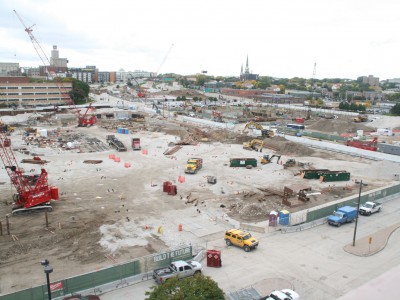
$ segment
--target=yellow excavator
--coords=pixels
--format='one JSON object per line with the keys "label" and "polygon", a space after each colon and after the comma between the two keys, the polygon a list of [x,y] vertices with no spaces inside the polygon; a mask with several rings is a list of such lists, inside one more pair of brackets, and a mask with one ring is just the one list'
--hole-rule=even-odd
{"label": "yellow excavator", "polygon": [[277,163],[278,165],[281,157],[280,155],[274,155],[270,156],[267,154],[263,155],[263,156],[260,161],[261,164],[266,164],[271,163],[273,158],[276,157],[277,157]]}
{"label": "yellow excavator", "polygon": [[242,132],[245,134],[248,132],[248,129],[256,129],[261,131],[261,138],[266,137],[273,137],[274,135],[274,131],[264,129],[262,125],[256,122],[252,121],[249,121],[245,126]]}
{"label": "yellow excavator", "polygon": [[247,142],[243,143],[243,149],[250,150],[254,150],[260,152],[262,152],[262,150],[264,146],[264,141],[260,139],[254,139],[249,142]]}

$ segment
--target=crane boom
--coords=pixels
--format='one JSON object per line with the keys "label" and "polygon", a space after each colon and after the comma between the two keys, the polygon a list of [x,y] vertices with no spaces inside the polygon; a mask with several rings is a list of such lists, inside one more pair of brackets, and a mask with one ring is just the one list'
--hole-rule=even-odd
{"label": "crane boom", "polygon": [[3,162],[4,166],[9,177],[17,192],[14,198],[14,202],[13,213],[35,209],[46,209],[50,210],[53,208],[49,204],[50,200],[58,200],[58,190],[56,187],[48,185],[48,173],[43,167],[40,174],[30,175],[25,175],[24,170],[19,167],[11,146],[11,140],[4,131],[0,133],[0,157]]}
{"label": "crane boom", "polygon": [[173,43],[171,46],[164,57],[161,63],[156,72],[156,75],[157,77],[160,70],[164,64],[168,57],[174,45]]}
{"label": "crane boom", "polygon": [[[32,31],[33,31],[32,27],[36,25],[35,24],[29,27],[26,26],[23,20],[20,16],[16,11],[17,10],[13,10],[16,15],[22,24],[30,39],[34,47],[34,48],[38,55],[44,66],[49,65],[50,65],[50,60],[41,46],[39,42],[33,34]],[[66,89],[61,83],[56,80],[54,80],[54,78],[53,74],[46,69],[47,72],[50,77],[56,84],[61,94],[61,97],[71,104],[73,104],[73,102],[70,97]]]}
{"label": "crane boom", "polygon": [[[50,71],[46,67],[46,71],[48,75],[55,83],[60,93],[61,97],[69,103],[75,111],[78,117],[78,126],[88,126],[93,125],[97,122],[97,118],[93,115],[87,118],[87,113],[91,107],[91,103],[88,107],[85,113],[82,116],[80,110],[76,106],[74,102],[69,95],[66,89],[62,83],[58,78],[55,73]],[[29,27],[27,27],[25,23],[19,14],[14,10],[13,10],[29,36],[32,43],[40,59],[45,67],[51,65],[50,60],[41,46],[39,42],[33,34],[32,31],[33,31],[32,27],[36,25],[35,24]]]}

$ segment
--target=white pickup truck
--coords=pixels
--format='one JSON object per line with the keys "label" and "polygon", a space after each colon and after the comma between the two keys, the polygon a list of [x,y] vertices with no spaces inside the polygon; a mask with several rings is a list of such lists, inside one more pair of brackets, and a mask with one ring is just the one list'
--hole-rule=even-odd
{"label": "white pickup truck", "polygon": [[164,283],[169,279],[177,277],[179,279],[200,274],[201,274],[202,270],[202,265],[195,261],[187,261],[189,262],[181,261],[174,261],[169,266],[157,269],[153,271],[153,277],[158,284]]}
{"label": "white pickup truck", "polygon": [[373,202],[367,202],[359,208],[359,212],[361,215],[365,215],[369,216],[373,213],[378,212],[380,212],[382,208],[382,204],[381,203]]}

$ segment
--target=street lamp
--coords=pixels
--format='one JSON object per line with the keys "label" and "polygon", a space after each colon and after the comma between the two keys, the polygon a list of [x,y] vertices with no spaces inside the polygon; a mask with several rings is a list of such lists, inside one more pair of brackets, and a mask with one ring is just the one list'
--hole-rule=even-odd
{"label": "street lamp", "polygon": [[41,264],[44,268],[44,271],[46,275],[47,282],[48,298],[49,300],[53,299],[51,298],[51,294],[50,283],[49,274],[53,272],[53,268],[49,265],[49,261],[46,259],[42,261],[41,260]]}
{"label": "street lamp", "polygon": [[363,184],[361,179],[360,183],[359,194],[357,206],[357,213],[355,221],[355,225],[353,239],[353,248],[355,245],[356,236],[358,221],[359,211],[360,207],[361,195],[362,186]]}

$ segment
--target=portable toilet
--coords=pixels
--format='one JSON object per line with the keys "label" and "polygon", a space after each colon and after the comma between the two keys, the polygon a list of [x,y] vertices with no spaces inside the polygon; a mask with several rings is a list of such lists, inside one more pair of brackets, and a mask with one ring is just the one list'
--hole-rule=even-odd
{"label": "portable toilet", "polygon": [[269,215],[269,226],[275,227],[276,225],[277,227],[278,212],[274,211],[271,211]]}
{"label": "portable toilet", "polygon": [[285,210],[281,210],[283,211],[280,211],[279,216],[279,224],[282,225],[289,225],[289,213],[290,215],[289,211]]}
{"label": "portable toilet", "polygon": [[207,255],[206,253],[207,259],[207,267],[222,267],[221,252],[217,250],[207,250]]}

